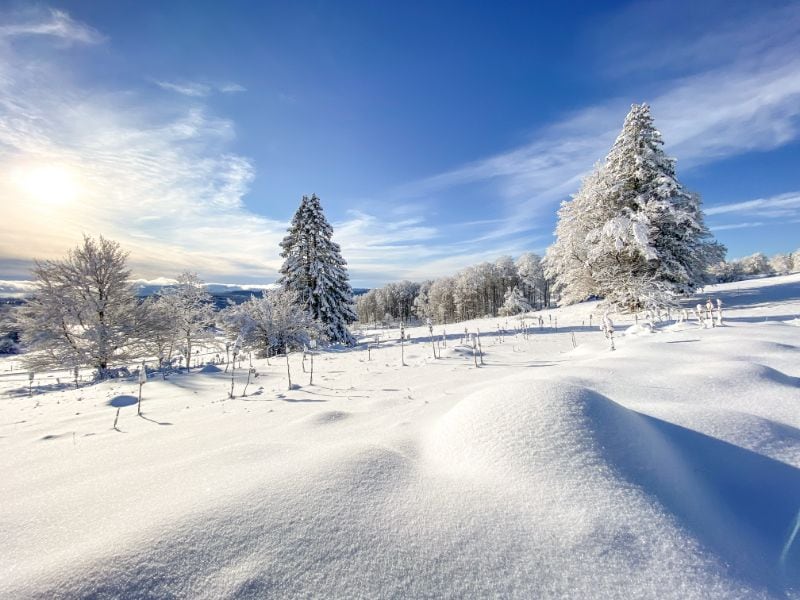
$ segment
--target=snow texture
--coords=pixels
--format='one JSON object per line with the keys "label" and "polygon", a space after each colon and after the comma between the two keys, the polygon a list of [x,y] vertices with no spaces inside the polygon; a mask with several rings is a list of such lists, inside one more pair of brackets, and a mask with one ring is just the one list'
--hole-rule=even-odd
{"label": "snow texture", "polygon": [[[74,389],[67,373],[37,373],[29,398],[27,375],[12,356],[0,359],[0,598],[304,598],[321,596],[343,598],[800,598],[800,339],[794,321],[800,314],[800,274],[705,288],[704,296],[723,299],[725,326],[705,329],[693,322],[656,322],[654,334],[619,337],[614,353],[597,327],[602,318],[596,302],[543,312],[558,319],[558,329],[538,325],[527,335],[515,333],[520,317],[510,317],[507,333],[481,335],[485,365],[475,368],[470,347],[458,345],[463,331],[495,331],[496,319],[454,324],[439,359],[432,359],[428,327],[409,328],[402,368],[397,330],[363,331],[364,339],[382,338],[381,344],[347,350],[321,351],[316,355],[314,383],[285,392],[285,365],[254,361],[258,373],[247,397],[239,397],[248,369],[235,371],[236,400],[226,400],[232,374],[209,369],[149,379],[143,387],[142,418],[136,417],[137,380],[114,380]],[[634,325],[632,317],[613,315],[618,331]],[[290,356],[299,374],[300,353]]]}

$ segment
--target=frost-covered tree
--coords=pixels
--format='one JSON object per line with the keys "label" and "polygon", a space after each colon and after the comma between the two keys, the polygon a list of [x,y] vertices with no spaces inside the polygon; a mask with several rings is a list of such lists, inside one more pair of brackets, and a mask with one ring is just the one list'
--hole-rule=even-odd
{"label": "frost-covered tree", "polygon": [[98,379],[106,378],[112,365],[133,359],[132,339],[135,332],[137,315],[137,301],[132,287],[128,282],[130,272],[126,265],[127,255],[116,242],[101,237],[97,240],[85,236],[82,244],[70,251],[64,260],[37,261],[33,271],[37,286],[34,295],[17,313],[24,343],[31,352],[26,360],[29,369],[89,367],[96,369]]}
{"label": "frost-covered tree", "polygon": [[204,282],[194,273],[184,272],[178,276],[176,285],[164,290],[162,294],[163,310],[174,319],[174,325],[177,336],[185,353],[187,372],[190,368],[192,354],[196,345],[211,337],[210,329],[214,321],[214,310],[211,295],[206,291]]}
{"label": "frost-covered tree", "polygon": [[521,255],[516,262],[516,266],[521,287],[525,297],[531,306],[535,306],[538,298],[539,306],[543,307],[547,305],[548,301],[549,283],[545,275],[544,268],[541,257],[531,252],[528,252]]}
{"label": "frost-covered tree", "polygon": [[782,275],[791,273],[793,268],[793,262],[790,254],[782,254],[778,253],[770,258],[769,263],[770,268],[775,274]]}
{"label": "frost-covered tree", "polygon": [[139,317],[137,321],[137,336],[139,340],[139,344],[147,356],[156,356],[159,370],[170,364],[175,351],[180,342],[181,333],[178,329],[179,320],[176,313],[176,304],[159,294],[145,299],[139,307]]}
{"label": "frost-covered tree", "polygon": [[607,216],[598,200],[607,188],[603,175],[602,165],[596,165],[594,170],[584,179],[581,188],[571,201],[562,203],[558,213],[558,219],[556,229],[556,242],[548,248],[544,263],[546,276],[553,280],[561,295],[561,301],[566,304],[571,304],[585,300],[591,296],[599,294],[601,285],[594,274],[599,257],[595,255],[590,262],[589,255],[592,247],[589,241],[590,234],[594,234],[598,224]]}
{"label": "frost-covered tree", "polygon": [[771,273],[769,262],[769,260],[766,255],[760,252],[758,252],[739,260],[743,273],[748,276],[763,275]]}
{"label": "frost-covered tree", "polygon": [[244,346],[256,350],[259,355],[266,356],[301,348],[320,336],[320,324],[312,319],[309,314],[298,305],[295,291],[271,290],[264,293],[262,297],[251,296],[250,300],[238,305],[232,305],[222,311],[221,320],[230,338],[239,339]]}
{"label": "frost-covered tree", "polygon": [[739,261],[732,261],[728,262],[723,260],[711,265],[708,270],[710,278],[713,282],[724,283],[738,281],[744,278],[744,274]]}
{"label": "frost-covered tree", "polygon": [[335,343],[351,344],[356,342],[346,326],[357,319],[353,304],[353,297],[345,262],[342,257],[339,245],[332,241],[333,229],[325,217],[318,196],[303,196],[301,203],[293,218],[287,235],[281,243],[283,262],[279,282],[285,290],[295,292],[298,305],[308,312],[312,318],[321,324],[326,338]]}
{"label": "frost-covered tree", "polygon": [[565,302],[576,302],[593,295],[602,296],[609,305],[633,309],[670,303],[678,296],[692,292],[703,283],[706,268],[724,257],[724,248],[714,240],[704,222],[699,196],[685,190],[676,177],[674,160],[665,154],[660,132],[655,128],[648,104],[632,105],[621,132],[606,159],[584,182],[583,187],[574,200],[561,207],[556,241],[548,256],[548,271],[556,280]]}
{"label": "frost-covered tree", "polygon": [[440,323],[453,322],[455,319],[456,307],[454,294],[455,284],[453,277],[445,277],[436,280],[432,283],[429,293],[429,300],[430,310],[433,319]]}
{"label": "frost-covered tree", "polygon": [[499,311],[501,315],[514,315],[530,311],[531,307],[523,295],[516,286],[507,290],[504,297],[504,302]]}

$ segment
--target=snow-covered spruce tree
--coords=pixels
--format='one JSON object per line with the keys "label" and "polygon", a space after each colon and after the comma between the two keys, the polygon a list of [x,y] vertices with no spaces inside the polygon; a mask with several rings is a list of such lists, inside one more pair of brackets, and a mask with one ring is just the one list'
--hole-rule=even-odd
{"label": "snow-covered spruce tree", "polygon": [[82,244],[70,251],[64,260],[37,261],[33,270],[36,286],[35,296],[18,311],[18,319],[24,344],[31,351],[25,359],[29,369],[89,367],[96,369],[98,379],[106,378],[112,365],[132,359],[132,337],[136,327],[137,301],[132,287],[128,282],[130,272],[126,265],[127,255],[116,242],[100,237],[98,241],[85,236]]}
{"label": "snow-covered spruce tree", "polygon": [[714,241],[704,222],[699,196],[685,190],[677,180],[674,160],[665,155],[660,132],[655,129],[648,104],[632,106],[620,133],[604,163],[585,179],[583,186],[572,202],[565,203],[560,210],[556,242],[548,253],[547,271],[556,281],[565,303],[579,302],[592,295],[602,296],[607,304],[632,310],[672,303],[675,297],[692,292],[703,283],[706,268],[724,257],[724,247]]}
{"label": "snow-covered spruce tree", "polygon": [[355,340],[349,331],[347,325],[357,320],[353,302],[353,295],[346,268],[346,263],[342,257],[339,245],[332,240],[333,229],[324,216],[320,201],[316,194],[309,197],[303,196],[300,206],[294,216],[287,235],[281,243],[283,262],[279,282],[284,290],[296,292],[296,304],[309,312],[312,318],[320,323],[325,337],[335,343],[354,344]]}

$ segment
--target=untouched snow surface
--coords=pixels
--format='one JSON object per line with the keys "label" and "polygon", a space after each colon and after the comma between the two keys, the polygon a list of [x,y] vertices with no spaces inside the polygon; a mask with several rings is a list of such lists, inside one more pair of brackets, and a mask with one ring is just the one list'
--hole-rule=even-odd
{"label": "untouched snow surface", "polygon": [[[434,361],[426,327],[412,329],[402,368],[396,331],[388,332],[368,362],[366,349],[317,354],[313,386],[301,371],[300,355],[291,356],[295,389],[287,391],[284,360],[254,362],[260,374],[241,398],[247,369],[236,371],[236,399],[226,399],[231,375],[215,368],[150,380],[144,387],[143,418],[137,418],[135,380],[70,389],[68,373],[37,374],[32,397],[27,396],[27,377],[11,359],[0,362],[0,598],[94,598],[495,597],[542,598],[799,598],[800,594],[800,316],[800,275],[718,286],[705,291],[725,304],[725,327],[702,330],[695,322],[657,325],[655,334],[619,336],[615,353],[608,350],[591,303],[552,311],[559,328],[533,326],[528,337],[508,331],[501,344],[496,325],[513,330],[521,321],[502,318],[450,325],[440,359]],[[464,328],[481,330],[485,365],[475,369],[471,349],[458,344]],[[614,318],[619,332],[634,321]],[[111,428],[119,410],[118,432]]]}

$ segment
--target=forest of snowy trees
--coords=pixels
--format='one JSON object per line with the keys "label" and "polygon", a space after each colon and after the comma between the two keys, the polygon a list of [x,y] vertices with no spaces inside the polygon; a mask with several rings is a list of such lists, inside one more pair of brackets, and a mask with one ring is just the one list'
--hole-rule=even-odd
{"label": "forest of snowy trees", "polygon": [[515,289],[531,308],[543,308],[551,302],[549,281],[545,278],[541,257],[532,253],[525,253],[515,261],[509,256],[503,256],[492,262],[485,262],[466,268],[453,276],[418,283],[403,281],[372,290],[356,299],[356,304],[359,320],[365,323],[429,318],[438,323],[452,322],[490,315],[495,316],[500,313],[509,291]]}

